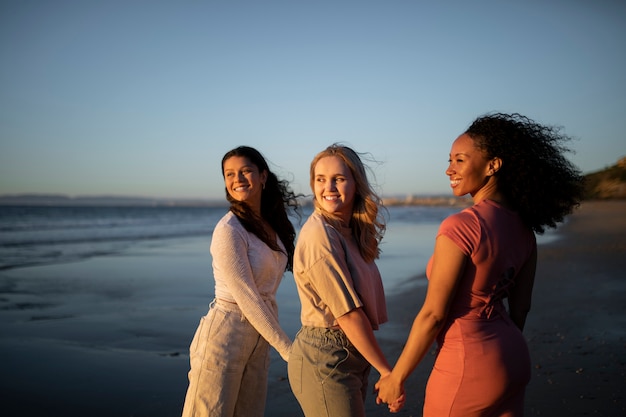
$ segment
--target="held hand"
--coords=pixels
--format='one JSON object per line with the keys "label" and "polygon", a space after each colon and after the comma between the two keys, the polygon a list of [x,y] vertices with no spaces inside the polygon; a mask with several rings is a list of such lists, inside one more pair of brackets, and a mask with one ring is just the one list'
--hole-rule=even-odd
{"label": "held hand", "polygon": [[379,380],[375,385],[374,391],[378,394],[376,400],[377,404],[387,403],[391,412],[397,412],[403,407],[406,399],[403,384],[400,382],[393,379],[391,374],[387,374],[379,379]]}
{"label": "held hand", "polygon": [[406,396],[407,395],[403,394],[391,404],[388,404],[389,411],[392,413],[396,413],[400,411],[404,406],[406,401]]}

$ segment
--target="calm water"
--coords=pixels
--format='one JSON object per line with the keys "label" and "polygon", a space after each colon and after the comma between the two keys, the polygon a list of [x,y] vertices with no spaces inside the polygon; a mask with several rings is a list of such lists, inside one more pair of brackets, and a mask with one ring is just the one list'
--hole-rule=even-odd
{"label": "calm water", "polygon": [[16,207],[6,206],[0,208],[0,269],[64,262],[123,252],[139,242],[177,238],[189,236],[210,236],[214,226],[221,216],[228,210],[224,207],[215,208],[207,207]]}
{"label": "calm water", "polygon": [[[167,245],[169,240],[191,237],[204,237],[210,239],[214,226],[227,211],[227,207],[26,207],[0,206],[0,271],[29,266],[70,262],[94,257],[125,253],[141,244],[158,242]],[[449,215],[460,210],[456,207],[409,206],[405,207],[390,207],[386,232],[382,247],[383,253],[377,263],[388,286],[398,287],[409,278],[422,273],[431,254],[437,229],[441,221]],[[544,243],[556,237],[553,232],[539,237],[539,243]],[[305,207],[303,223],[311,210]],[[297,229],[300,225],[297,219],[293,219]]]}
{"label": "calm water", "polygon": [[[175,238],[210,236],[216,223],[227,212],[227,207],[24,207],[2,206],[0,210],[0,270],[72,261],[93,257],[122,253],[141,243],[158,240],[162,241]],[[394,267],[397,275],[406,278],[414,274],[416,264],[412,264],[413,272],[404,269],[400,259],[417,256],[420,264],[429,256],[437,226],[446,216],[458,210],[456,207],[389,207],[388,229],[383,244],[383,255],[378,263],[381,268]],[[303,221],[308,213],[305,209]]]}

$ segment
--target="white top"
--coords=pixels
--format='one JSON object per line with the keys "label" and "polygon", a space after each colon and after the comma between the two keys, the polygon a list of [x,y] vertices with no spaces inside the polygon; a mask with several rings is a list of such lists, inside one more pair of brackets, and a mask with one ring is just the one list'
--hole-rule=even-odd
{"label": "white top", "polygon": [[[278,312],[275,295],[286,268],[287,258],[285,253],[272,250],[255,235],[246,231],[234,214],[229,211],[217,224],[213,233],[210,249],[213,260],[212,264],[215,281],[215,296],[220,299],[236,303],[246,318],[265,340],[278,351],[282,358],[287,362],[291,348],[291,340],[279,325]],[[284,250],[284,246],[277,236],[278,245]]]}

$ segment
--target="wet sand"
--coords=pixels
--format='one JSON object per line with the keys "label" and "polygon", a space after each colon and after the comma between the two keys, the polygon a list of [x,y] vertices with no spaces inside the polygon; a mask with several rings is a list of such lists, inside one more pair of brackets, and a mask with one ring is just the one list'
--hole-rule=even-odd
{"label": "wet sand", "polygon": [[[27,268],[0,272],[0,354],[4,359],[0,374],[0,396],[2,414],[6,416],[130,416],[163,417],[180,415],[186,384],[188,365],[187,346],[200,316],[206,312],[206,295],[196,289],[210,284],[205,281],[211,265],[206,259],[207,240],[191,240],[174,247],[153,247],[116,257],[104,257],[76,263]],[[611,202],[585,202],[559,231],[560,239],[541,245],[533,305],[525,330],[532,356],[533,376],[527,391],[527,416],[624,416],[626,412],[626,201]],[[424,298],[423,277],[415,277],[402,293],[387,297],[390,320],[377,335],[388,358],[393,362],[399,354],[413,319]],[[297,417],[302,415],[289,388],[285,363],[273,351],[266,417]],[[421,416],[424,388],[434,357],[429,355],[406,383],[409,396],[406,407],[398,416]],[[385,406],[376,406],[373,395],[367,398],[368,416],[389,416]],[[288,306],[280,311],[293,321],[293,306]],[[145,267],[149,256],[151,268]],[[372,386],[378,376],[372,375]]]}

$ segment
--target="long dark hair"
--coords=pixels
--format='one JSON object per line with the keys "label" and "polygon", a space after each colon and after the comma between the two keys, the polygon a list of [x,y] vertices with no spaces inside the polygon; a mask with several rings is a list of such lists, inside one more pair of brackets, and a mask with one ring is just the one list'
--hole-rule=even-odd
{"label": "long dark hair", "polygon": [[475,146],[483,151],[488,159],[498,157],[502,159],[502,167],[495,173],[498,183],[498,189],[517,212],[528,227],[542,234],[547,226],[553,228],[581,202],[584,190],[584,180],[577,167],[564,157],[564,153],[570,151],[562,144],[572,138],[559,133],[561,128],[541,125],[526,117],[516,113],[512,114],[495,113],[478,117],[465,132],[474,140]]}
{"label": "long dark hair", "polygon": [[226,198],[230,204],[230,211],[234,213],[247,231],[255,235],[275,251],[282,251],[273,236],[269,236],[262,224],[262,219],[268,222],[279,237],[286,249],[288,260],[286,270],[292,271],[296,231],[289,218],[288,211],[292,212],[301,218],[300,206],[296,196],[286,180],[280,180],[270,169],[265,159],[260,152],[250,146],[240,146],[226,153],[222,159],[222,172],[224,176],[224,165],[227,159],[236,156],[246,158],[259,169],[260,173],[267,171],[267,177],[261,198],[261,220],[245,202],[238,201],[231,197],[226,189]]}

